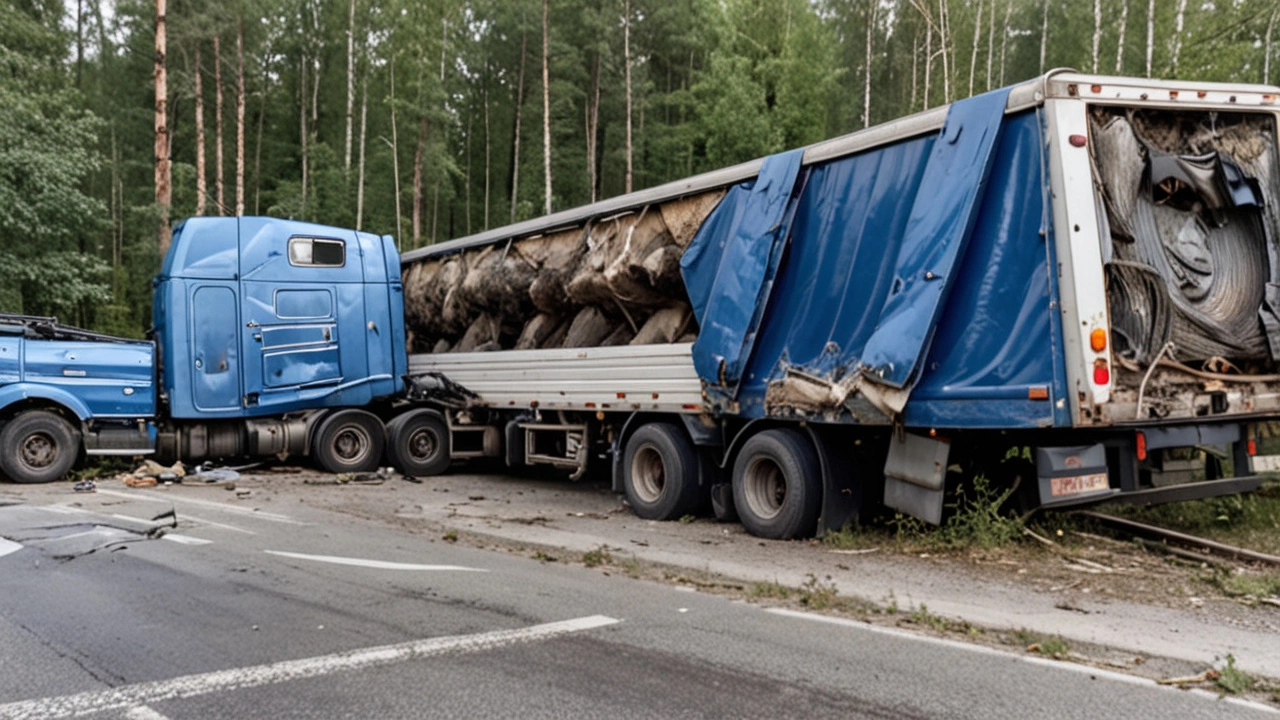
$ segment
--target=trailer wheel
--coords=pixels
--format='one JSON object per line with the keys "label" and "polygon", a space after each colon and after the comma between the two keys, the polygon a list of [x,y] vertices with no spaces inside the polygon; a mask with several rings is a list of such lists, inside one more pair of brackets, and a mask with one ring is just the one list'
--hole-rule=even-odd
{"label": "trailer wheel", "polygon": [[406,413],[396,417],[387,426],[387,452],[392,464],[403,473],[410,476],[429,476],[441,474],[448,469],[451,459],[449,449],[449,432],[445,423],[437,416],[429,412],[421,411]]}
{"label": "trailer wheel", "polygon": [[677,519],[693,512],[698,507],[698,458],[690,440],[681,428],[668,423],[657,422],[643,425],[634,432],[627,441],[622,469],[625,495],[634,512],[641,518],[655,520]]}
{"label": "trailer wheel", "polygon": [[384,428],[380,420],[370,413],[360,410],[341,410],[323,420],[317,430],[313,440],[312,453],[318,465],[325,471],[335,473],[367,472],[376,470],[383,455],[385,440]]}
{"label": "trailer wheel", "polygon": [[60,479],[71,470],[79,454],[79,433],[66,419],[52,412],[40,410],[33,410],[19,414],[5,425],[0,434],[0,468],[9,478],[18,483],[44,483]]}
{"label": "trailer wheel", "polygon": [[765,430],[749,438],[743,446],[734,464],[732,480],[734,504],[743,525],[752,535],[772,539],[787,539],[812,536],[822,507],[822,476],[819,462],[813,445],[803,433],[792,428]]}

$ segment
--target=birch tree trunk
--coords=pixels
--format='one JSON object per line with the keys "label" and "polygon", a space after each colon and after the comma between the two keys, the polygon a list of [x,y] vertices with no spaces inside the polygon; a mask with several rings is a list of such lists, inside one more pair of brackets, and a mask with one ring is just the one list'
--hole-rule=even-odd
{"label": "birch tree trunk", "polygon": [[428,127],[427,119],[424,115],[420,119],[413,163],[413,189],[411,216],[411,230],[412,248],[420,247],[422,212],[424,203],[423,182],[423,165],[424,149]]}
{"label": "birch tree trunk", "polygon": [[155,105],[154,110],[155,154],[154,178],[155,182],[155,196],[159,223],[157,239],[157,247],[161,258],[167,253],[172,239],[169,221],[171,198],[171,168],[169,152],[169,135],[167,113],[167,40],[166,35],[167,13],[166,0],[156,0],[154,79]]}
{"label": "birch tree trunk", "polygon": [[300,58],[299,83],[299,110],[300,132],[301,180],[301,195],[300,202],[301,206],[304,210],[307,204],[308,192],[309,149],[308,140],[307,105],[306,79],[307,60],[304,53]]}
{"label": "birch tree trunk", "polygon": [[1095,74],[1099,73],[1100,53],[1100,45],[1102,30],[1102,23],[1101,0],[1094,0],[1093,6],[1094,18],[1094,30],[1092,38],[1091,72]]}
{"label": "birch tree trunk", "polygon": [[549,98],[549,0],[543,0],[542,37],[542,78],[543,100],[543,134],[544,168],[544,212],[550,215],[552,208],[552,185]]}
{"label": "birch tree trunk", "polygon": [[1042,27],[1039,60],[1039,74],[1043,74],[1045,71],[1047,40],[1048,26],[1048,16],[1049,0],[1042,0]]}
{"label": "birch tree trunk", "polygon": [[354,36],[356,0],[350,0],[349,4],[347,38],[347,90],[346,115],[344,166],[344,172],[349,173],[351,167],[353,130],[353,118],[355,87],[355,47]]}
{"label": "birch tree trunk", "polygon": [[1129,9],[1129,0],[1121,0],[1122,4],[1122,8],[1118,31],[1117,51],[1115,69],[1115,74],[1123,74],[1123,59],[1126,41],[1127,21],[1127,17]]}
{"label": "birch tree trunk", "polygon": [[981,32],[981,22],[982,16],[983,4],[980,0],[977,5],[974,27],[971,57],[968,87],[968,96],[973,96],[974,86]]}
{"label": "birch tree trunk", "polygon": [[874,29],[876,22],[876,12],[879,0],[869,0],[869,16],[867,24],[865,56],[864,61],[863,106],[863,114],[862,119],[864,128],[869,127],[870,121],[872,65]]}
{"label": "birch tree trunk", "polygon": [[509,212],[511,222],[515,222],[517,212],[518,198],[520,151],[524,97],[524,85],[526,70],[527,34],[522,29],[521,40],[520,64],[518,75],[514,121],[512,160],[511,198]]}
{"label": "birch tree trunk", "polygon": [[601,95],[601,59],[598,51],[593,62],[591,85],[591,93],[585,108],[586,157],[589,188],[589,199],[593,204],[597,200],[599,181],[599,170],[597,157],[598,141],[599,114]]}
{"label": "birch tree trunk", "polygon": [[933,25],[931,21],[926,24],[925,63],[922,92],[922,109],[928,109],[933,55],[932,47]]}
{"label": "birch tree trunk", "polygon": [[367,69],[363,74],[361,86],[361,100],[358,166],[356,230],[363,229],[364,193],[365,189],[365,161],[367,134],[367,112],[368,86]]}
{"label": "birch tree trunk", "polygon": [[259,112],[257,118],[257,123],[255,145],[255,165],[254,170],[255,192],[255,204],[254,215],[260,214],[261,166],[261,152],[266,110],[267,106],[266,102],[268,90],[269,74],[269,66],[264,61],[261,82]]}
{"label": "birch tree trunk", "polygon": [[943,103],[949,103],[952,99],[952,74],[954,70],[954,64],[951,51],[953,44],[949,26],[948,4],[946,0],[939,0],[939,39],[943,65],[942,70],[944,90]]}
{"label": "birch tree trunk", "polygon": [[1280,12],[1279,8],[1273,10],[1270,16],[1267,29],[1264,47],[1264,73],[1263,84],[1270,84],[1270,66],[1271,62],[1273,33],[1276,22],[1278,12]]}
{"label": "birch tree trunk", "polygon": [[911,96],[910,109],[915,112],[918,89],[918,62],[919,54],[918,29],[913,38],[912,65],[912,75]]}
{"label": "birch tree trunk", "polygon": [[490,225],[491,158],[492,140],[491,135],[489,85],[489,69],[486,57],[486,73],[483,91],[485,135],[485,181],[484,204],[484,228],[488,229]]}
{"label": "birch tree trunk", "polygon": [[1175,18],[1175,28],[1171,58],[1171,67],[1170,76],[1177,77],[1180,52],[1182,44],[1182,38],[1187,0],[1179,0]]}
{"label": "birch tree trunk", "polygon": [[236,216],[243,216],[245,211],[245,85],[243,38],[243,18],[238,18],[236,43],[237,61],[236,135],[236,205],[235,212]]}
{"label": "birch tree trunk", "polygon": [[1012,10],[1013,0],[1007,0],[1002,37],[1000,59],[1000,63],[999,86],[1003,87],[1005,83],[1005,75],[1008,39],[1010,34],[1011,28]]}
{"label": "birch tree trunk", "polygon": [[389,66],[390,82],[390,95],[392,139],[391,144],[393,159],[394,191],[395,199],[396,223],[397,231],[396,235],[397,251],[402,248],[403,239],[400,176],[398,164],[398,146],[397,119],[395,99],[394,68],[394,56]]}
{"label": "birch tree trunk", "polygon": [[633,189],[633,127],[632,123],[633,105],[630,45],[629,41],[631,21],[630,0],[624,0],[624,54],[626,111],[625,130],[625,170],[624,193],[630,193]]}
{"label": "birch tree trunk", "polygon": [[994,37],[996,17],[996,0],[991,0],[991,9],[988,25],[987,61],[986,68],[985,89],[988,91],[992,89],[992,71],[995,45],[994,44]]}
{"label": "birch tree trunk", "polygon": [[1152,71],[1154,44],[1154,30],[1155,8],[1156,0],[1149,0],[1147,19],[1147,32],[1146,63],[1145,70],[1147,79],[1152,77]]}
{"label": "birch tree trunk", "polygon": [[223,127],[223,94],[221,76],[220,36],[214,35],[214,56],[215,70],[214,74],[215,90],[215,194],[218,215],[226,215],[227,207],[225,200],[225,193]]}
{"label": "birch tree trunk", "polygon": [[202,85],[201,43],[197,39],[194,49],[195,70],[194,75],[195,111],[196,195],[195,216],[203,216],[206,211],[207,179],[205,144],[204,102],[203,98]]}

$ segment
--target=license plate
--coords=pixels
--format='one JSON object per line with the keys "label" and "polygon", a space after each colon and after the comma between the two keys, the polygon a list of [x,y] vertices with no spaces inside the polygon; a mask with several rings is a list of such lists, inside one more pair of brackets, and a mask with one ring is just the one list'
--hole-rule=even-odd
{"label": "license plate", "polygon": [[1051,478],[1051,495],[1055,497],[1078,494],[1109,489],[1108,475],[1104,473],[1096,473],[1087,475],[1055,478]]}
{"label": "license plate", "polygon": [[1269,455],[1265,456],[1256,456],[1250,458],[1250,463],[1253,473],[1272,472],[1280,471],[1280,455]]}

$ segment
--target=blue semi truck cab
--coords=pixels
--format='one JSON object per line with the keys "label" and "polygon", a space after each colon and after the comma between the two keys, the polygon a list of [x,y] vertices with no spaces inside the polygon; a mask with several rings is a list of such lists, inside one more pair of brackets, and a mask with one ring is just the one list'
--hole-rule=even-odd
{"label": "blue semi truck cab", "polygon": [[51,318],[0,315],[0,472],[19,482],[42,482],[61,478],[84,455],[154,455],[161,461],[276,455],[311,455],[327,470],[348,471],[372,469],[382,462],[387,425],[401,409],[407,365],[399,259],[391,237],[270,218],[199,218],[179,224],[154,286],[152,339],[148,342],[119,339],[61,325]]}

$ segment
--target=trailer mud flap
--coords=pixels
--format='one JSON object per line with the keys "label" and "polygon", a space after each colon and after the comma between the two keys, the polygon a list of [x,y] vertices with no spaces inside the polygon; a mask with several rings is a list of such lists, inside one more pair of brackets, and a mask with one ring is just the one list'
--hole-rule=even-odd
{"label": "trailer mud flap", "polygon": [[795,204],[792,200],[800,174],[803,150],[796,150],[765,158],[756,180],[733,187],[696,233],[679,264],[700,330],[693,348],[693,362],[700,378],[726,401],[734,398],[755,338],[756,331],[769,298],[789,231]]}
{"label": "trailer mud flap", "polygon": [[934,336],[937,323],[978,214],[1007,103],[1008,89],[988,93],[952,104],[939,139],[934,146],[917,193],[895,265],[893,286],[881,310],[879,321],[862,354],[861,367],[864,378],[860,391],[886,415],[900,414],[911,389],[919,379],[919,369]]}

